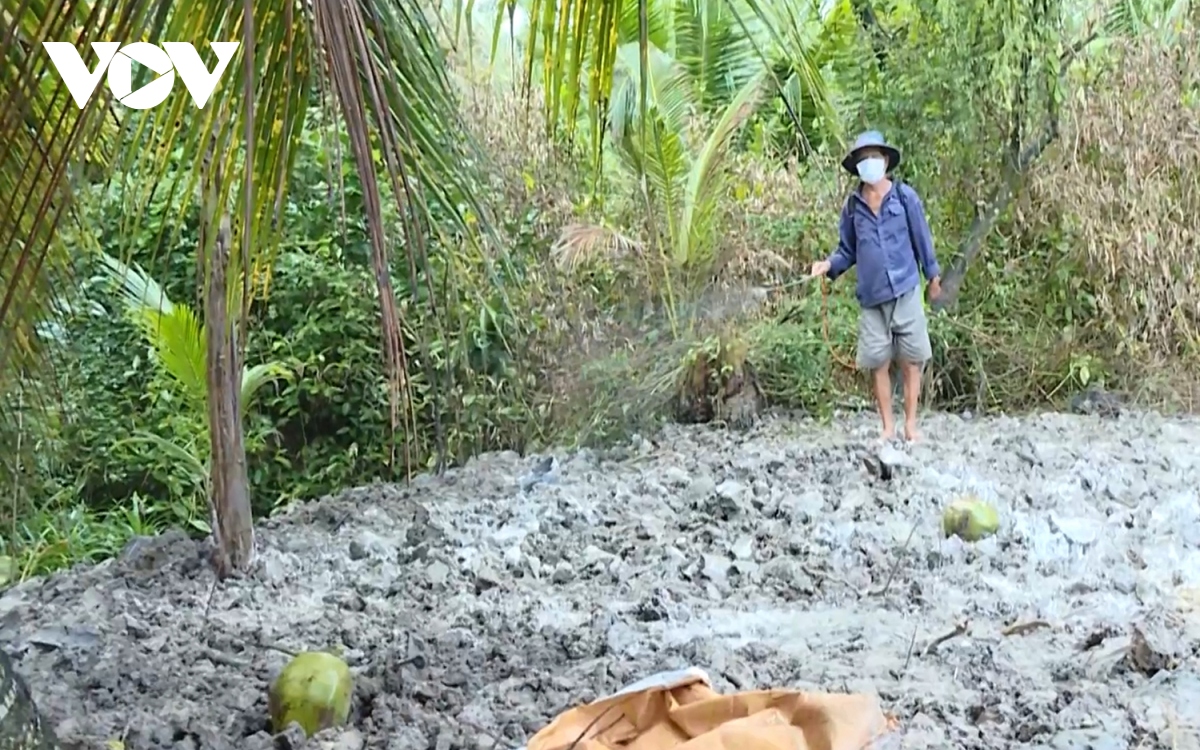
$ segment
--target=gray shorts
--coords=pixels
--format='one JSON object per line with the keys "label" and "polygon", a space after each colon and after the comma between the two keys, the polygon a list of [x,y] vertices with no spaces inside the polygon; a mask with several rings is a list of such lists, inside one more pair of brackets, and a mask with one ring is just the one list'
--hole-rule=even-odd
{"label": "gray shorts", "polygon": [[933,357],[926,316],[922,302],[920,285],[896,299],[877,306],[862,309],[859,322],[857,353],[857,363],[860,369],[875,370],[894,361],[923,364]]}

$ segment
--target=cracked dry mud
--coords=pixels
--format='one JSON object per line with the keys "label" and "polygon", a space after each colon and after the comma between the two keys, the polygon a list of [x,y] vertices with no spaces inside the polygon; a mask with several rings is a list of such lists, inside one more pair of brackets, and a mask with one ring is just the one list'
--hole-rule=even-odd
{"label": "cracked dry mud", "polygon": [[[619,455],[558,454],[556,468],[535,484],[526,475],[539,458],[491,453],[440,479],[424,477],[409,487],[365,487],[301,506],[261,524],[254,575],[212,589],[201,546],[174,533],[133,545],[120,560],[23,584],[0,598],[1,636],[67,748],[100,748],[121,737],[127,750],[286,747],[266,734],[266,686],[288,657],[245,642],[264,641],[295,649],[339,646],[359,674],[353,727],[319,736],[313,747],[409,750],[483,750],[518,747],[555,714],[659,670],[694,665],[708,670],[719,690],[773,686],[876,692],[902,725],[883,746],[925,748],[1196,748],[1200,709],[1200,421],[1137,414],[1109,420],[1058,415],[970,420],[941,414],[925,421],[926,437],[889,484],[870,475],[861,455],[876,426],[868,416],[848,417],[833,427],[792,419],[770,419],[746,434],[678,426]],[[998,536],[973,545],[939,536],[942,505],[967,491],[996,503],[1003,522]],[[429,661],[424,670],[397,664],[417,652]],[[927,648],[962,623],[966,633]]]}

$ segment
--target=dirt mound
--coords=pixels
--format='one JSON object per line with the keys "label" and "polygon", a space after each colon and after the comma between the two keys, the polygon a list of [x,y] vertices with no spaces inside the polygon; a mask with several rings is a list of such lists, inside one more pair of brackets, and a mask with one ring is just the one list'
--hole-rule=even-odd
{"label": "dirt mound", "polygon": [[[487,750],[517,747],[556,713],[658,670],[696,665],[709,671],[719,689],[789,686],[876,692],[904,722],[895,747],[1005,749],[1021,743],[1057,748],[1195,747],[1195,707],[1200,704],[1200,422],[1136,415],[1112,419],[1047,415],[1025,419],[936,416],[926,422],[926,438],[886,483],[864,468],[863,449],[876,427],[866,416],[832,426],[772,420],[745,434],[679,427],[617,455],[565,454],[544,475],[514,454],[487,455],[441,479],[358,489],[295,509],[261,526],[257,570],[214,591],[200,545],[177,534],[137,541],[116,561],[23,584],[0,598],[0,633],[67,748],[98,748],[118,738],[128,748],[248,749],[273,747],[265,724],[267,684],[288,657],[248,642],[298,649],[337,646],[360,673],[354,729],[324,738],[324,747],[406,750]],[[941,507],[963,491],[994,501],[1003,519],[999,535],[974,545],[939,537]],[[428,660],[424,670],[400,664],[416,653]]]}

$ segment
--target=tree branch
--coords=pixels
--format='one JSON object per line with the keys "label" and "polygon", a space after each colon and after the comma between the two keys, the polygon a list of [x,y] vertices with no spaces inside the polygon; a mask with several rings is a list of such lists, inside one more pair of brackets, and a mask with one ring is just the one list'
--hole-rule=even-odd
{"label": "tree branch", "polygon": [[1022,178],[1029,167],[1059,135],[1058,118],[1053,117],[1036,140],[1025,148],[1018,156],[1016,164],[1005,168],[1005,174],[1000,186],[994,191],[988,202],[988,209],[977,216],[972,225],[957,257],[942,279],[942,294],[930,304],[935,311],[947,308],[955,301],[969,267],[982,250],[984,241],[991,232],[998,218],[1008,207]]}
{"label": "tree branch", "polygon": [[[1059,135],[1059,120],[1056,106],[1052,96],[1049,103],[1048,122],[1039,137],[1014,156],[1014,161],[1004,168],[1001,183],[987,202],[988,209],[977,216],[960,247],[959,254],[942,279],[942,292],[939,298],[931,303],[932,309],[936,311],[950,307],[955,302],[970,265],[981,252],[985,241],[999,217],[1007,208],[1011,202],[1021,179],[1032,164]],[[1060,57],[1061,72],[1059,79],[1060,85],[1065,76],[1066,69],[1097,37],[1097,32],[1090,31],[1065,50]]]}

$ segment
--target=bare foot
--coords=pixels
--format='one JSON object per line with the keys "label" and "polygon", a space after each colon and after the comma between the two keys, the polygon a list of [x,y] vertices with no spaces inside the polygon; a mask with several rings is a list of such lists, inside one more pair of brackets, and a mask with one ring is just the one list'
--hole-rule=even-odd
{"label": "bare foot", "polygon": [[905,429],[905,433],[906,439],[910,442],[917,442],[921,440],[921,435],[915,422],[906,422]]}
{"label": "bare foot", "polygon": [[895,430],[894,425],[889,424],[885,424],[881,434],[881,441],[886,443],[892,441],[895,437]]}

